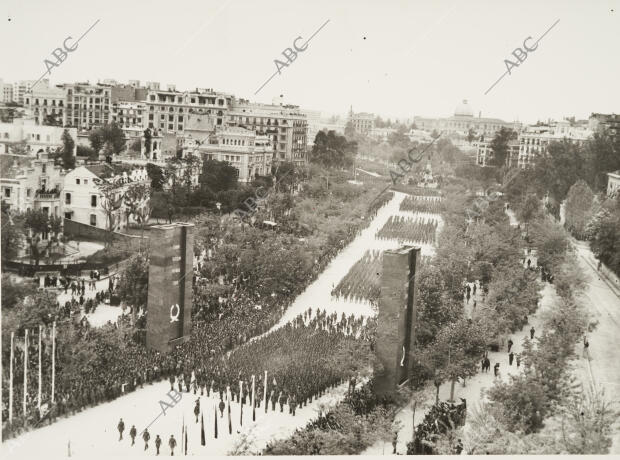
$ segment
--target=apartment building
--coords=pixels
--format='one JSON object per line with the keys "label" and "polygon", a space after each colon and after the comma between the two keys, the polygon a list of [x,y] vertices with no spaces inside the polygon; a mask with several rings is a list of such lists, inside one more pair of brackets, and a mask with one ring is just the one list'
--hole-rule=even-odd
{"label": "apartment building", "polygon": [[[130,186],[137,183],[149,185],[148,175],[145,167],[125,167],[118,165],[106,164],[80,166],[66,174],[61,195],[63,214],[64,218],[103,229],[108,229],[108,214],[106,210],[105,198],[97,184],[100,180],[117,185],[114,199],[120,199]],[[121,231],[127,227],[127,209],[125,203],[121,200],[119,209],[114,210],[113,231]],[[143,204],[148,206],[148,200]]]}
{"label": "apartment building", "polygon": [[38,158],[31,159],[30,164],[24,167],[13,166],[3,169],[0,179],[1,196],[2,202],[8,205],[10,210],[18,212],[25,212],[32,209],[43,209],[49,214],[60,216],[61,212],[60,194],[64,183],[65,172],[61,166],[56,166],[53,159],[49,158],[48,153],[41,153]]}
{"label": "apartment building", "polygon": [[228,125],[249,129],[262,136],[267,136],[271,141],[274,162],[285,161],[301,165],[306,162],[308,124],[306,115],[295,105],[280,105],[252,103],[244,99],[235,100],[228,117]]}
{"label": "apartment building", "polygon": [[[517,158],[516,165],[521,168],[526,168],[534,164],[537,157],[546,153],[548,147],[551,142],[569,141],[573,143],[582,144],[592,136],[593,132],[588,128],[577,126],[571,126],[569,121],[564,120],[546,124],[532,125],[525,128],[521,131],[518,138],[519,146],[519,152]],[[514,163],[514,158],[510,158],[513,165]]]}
{"label": "apartment building", "polygon": [[74,127],[81,131],[88,130],[101,126],[111,121],[112,85],[93,84],[87,83],[74,83],[61,85],[62,88],[66,90],[66,121],[67,125]]}
{"label": "apartment building", "polygon": [[9,83],[4,83],[2,79],[0,79],[0,102],[5,103],[13,102],[13,85]]}
{"label": "apartment building", "polygon": [[620,133],[620,115],[614,114],[607,114],[593,113],[590,117],[588,121],[588,128],[593,132],[605,132],[612,137],[616,138]]}
{"label": "apartment building", "polygon": [[359,112],[361,113],[354,113],[352,107],[350,109],[348,120],[352,125],[356,133],[365,135],[369,135],[375,129],[374,123],[375,119],[375,115],[371,113]]}
{"label": "apartment building", "polygon": [[52,87],[39,83],[26,93],[24,99],[24,105],[34,119],[36,124],[41,125],[48,122],[47,117],[53,118],[55,122],[58,126],[63,126],[67,125],[66,111],[65,108],[67,97],[67,89],[60,87]]}
{"label": "apartment building", "polygon": [[483,135],[486,137],[493,137],[497,131],[503,128],[511,129],[519,132],[521,128],[521,124],[517,122],[507,122],[503,120],[495,118],[486,118],[479,112],[478,117],[474,117],[474,111],[466,99],[456,106],[453,117],[441,118],[430,118],[418,116],[414,117],[414,123],[418,129],[422,129],[430,132],[435,131],[447,134],[457,134],[465,137],[471,130],[478,135]]}
{"label": "apartment building", "polygon": [[199,155],[204,160],[215,160],[227,162],[237,170],[239,182],[251,182],[257,174],[263,176],[271,174],[271,168],[273,157],[273,150],[269,136],[257,134],[255,131],[239,127],[227,127],[209,136],[207,143],[190,137],[185,139],[184,150]]}
{"label": "apartment building", "polygon": [[[77,142],[77,131],[75,128],[65,128],[53,126],[37,125],[33,119],[16,118],[12,123],[0,123],[0,153],[12,153],[11,147],[25,141],[27,150],[32,155],[43,152],[50,153],[54,152],[58,149],[63,147],[62,136],[65,129],[67,129],[73,140]],[[75,155],[77,147],[74,147],[74,155]]]}
{"label": "apartment building", "polygon": [[[472,144],[476,151],[476,164],[479,166],[489,166],[494,155],[491,147],[491,143],[494,136],[481,136],[477,141],[473,141]],[[513,166],[513,163],[518,159],[520,145],[518,140],[512,140],[508,142],[508,150],[506,158],[509,167]]]}
{"label": "apartment building", "polygon": [[[144,123],[146,127],[160,130],[166,133],[183,135],[185,130],[187,118],[189,114],[211,115],[215,117],[217,127],[225,124],[227,114],[231,107],[233,96],[208,89],[202,89],[198,88],[194,91],[187,91],[183,92],[177,91],[175,85],[168,85],[167,90],[149,89],[146,96],[146,105],[147,115]],[[158,84],[151,83],[150,88],[159,88]]]}

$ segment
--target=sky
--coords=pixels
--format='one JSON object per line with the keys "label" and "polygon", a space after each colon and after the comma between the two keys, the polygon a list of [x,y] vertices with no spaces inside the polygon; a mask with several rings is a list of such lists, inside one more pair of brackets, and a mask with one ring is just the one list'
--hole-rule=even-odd
{"label": "sky", "polygon": [[[122,0],[0,0],[0,78],[9,83],[21,79],[36,80],[47,70],[44,61],[71,35],[68,46],[95,24],[66,59],[45,76],[53,84],[111,78],[123,83],[131,79],[175,84],[177,89],[211,88],[255,101],[268,103],[281,94],[285,102],[326,113],[347,114],[351,104],[356,112],[372,112],[386,118],[412,118],[416,116],[451,116],[459,103],[466,98],[476,115],[528,122],[574,116],[582,120],[593,112],[620,113],[620,0],[523,0],[515,1],[485,0],[305,0]],[[299,49],[320,28],[304,50],[291,62],[281,53],[296,42]],[[511,54],[517,48],[531,47],[547,31],[536,48],[519,61]],[[518,64],[507,71],[506,58]],[[255,93],[275,72],[275,76],[256,94]],[[505,73],[504,77],[485,95],[488,89]]]}

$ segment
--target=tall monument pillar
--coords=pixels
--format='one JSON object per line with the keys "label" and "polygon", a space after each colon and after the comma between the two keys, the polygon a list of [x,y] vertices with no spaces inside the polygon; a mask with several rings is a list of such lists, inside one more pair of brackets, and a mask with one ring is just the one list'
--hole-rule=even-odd
{"label": "tall monument pillar", "polygon": [[413,362],[411,351],[413,347],[415,335],[417,286],[416,274],[419,269],[421,249],[417,247],[404,246],[398,249],[385,251],[383,255],[383,268],[377,325],[376,355],[383,368],[377,371],[375,390],[377,394],[382,395],[392,394],[396,391],[397,387],[404,384],[410,379]]}
{"label": "tall monument pillar", "polygon": [[194,225],[186,223],[174,223],[151,227],[149,278],[148,288],[146,338],[147,347],[163,352],[168,352],[176,345],[189,339],[191,331],[192,287],[193,269],[193,237]]}

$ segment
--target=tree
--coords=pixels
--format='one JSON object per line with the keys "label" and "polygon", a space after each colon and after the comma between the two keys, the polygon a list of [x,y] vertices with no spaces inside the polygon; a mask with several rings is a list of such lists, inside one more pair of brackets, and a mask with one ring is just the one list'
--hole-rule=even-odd
{"label": "tree", "polygon": [[344,136],[348,139],[353,139],[356,137],[357,133],[351,121],[347,121],[346,126],[345,124]]}
{"label": "tree", "polygon": [[105,140],[102,133],[100,129],[96,129],[91,132],[88,137],[91,147],[97,156],[105,144]]}
{"label": "tree", "polygon": [[589,184],[595,192],[604,192],[607,186],[607,173],[613,171],[620,169],[620,136],[612,137],[606,133],[596,133],[588,140],[583,148],[583,153],[580,157],[584,160],[579,166],[584,176]]}
{"label": "tree", "polygon": [[130,258],[126,267],[121,273],[117,289],[120,299],[127,304],[131,306],[134,313],[141,309],[146,309],[148,293],[148,283],[149,261],[147,254],[143,253],[139,253],[134,255]]}
{"label": "tree", "polygon": [[87,146],[79,145],[78,144],[76,155],[82,157],[86,157],[90,160],[96,160],[98,159],[98,155],[93,148]]}
{"label": "tree", "polygon": [[15,155],[27,155],[29,151],[29,146],[26,140],[22,140],[11,145],[10,148],[10,152]]}
{"label": "tree", "polygon": [[476,134],[473,128],[469,128],[466,140],[471,144],[474,139],[476,138]]}
{"label": "tree", "polygon": [[215,160],[204,160],[202,166],[202,173],[200,177],[200,181],[201,187],[209,190],[213,193],[217,193],[221,191],[236,189],[237,183],[238,171],[226,162]]}
{"label": "tree", "polygon": [[153,193],[150,203],[151,203],[153,217],[167,219],[168,223],[172,223],[172,219],[175,214],[176,210],[174,205],[173,198],[170,193],[165,192],[161,191],[157,191]]}
{"label": "tree", "polygon": [[152,148],[152,135],[151,130],[148,128],[144,130],[144,131],[145,153],[146,151],[147,157],[150,153]]}
{"label": "tree", "polygon": [[75,162],[76,160],[74,155],[75,143],[67,129],[63,130],[62,139],[63,144],[62,153],[62,163],[64,169],[73,169],[75,166]]}
{"label": "tree", "polygon": [[[16,215],[14,217],[10,212],[7,204],[2,201],[1,218],[1,242],[2,260],[9,260],[16,257],[22,240],[22,232],[20,229],[21,217]],[[4,282],[2,286],[4,289]]]}
{"label": "tree", "polygon": [[112,241],[112,233],[114,232],[122,217],[119,212],[123,204],[123,194],[117,184],[100,179],[94,179],[94,181],[98,187],[101,199],[100,204],[106,216],[106,226],[108,232],[105,243],[107,248],[109,247]]}
{"label": "tree", "polygon": [[495,135],[495,136],[491,142],[490,146],[493,156],[490,163],[495,166],[501,167],[505,166],[508,153],[508,147],[509,141],[517,138],[517,134],[514,130],[503,127]]}
{"label": "tree", "polygon": [[594,204],[595,196],[585,181],[579,179],[568,191],[565,208],[565,224],[570,232],[576,237],[580,239],[584,239],[587,225],[593,216],[594,210]]}
{"label": "tree", "polygon": [[604,203],[602,208],[594,217],[588,227],[588,233],[591,240],[590,246],[596,257],[604,263],[617,274],[620,274],[620,194],[614,198],[609,199]]}
{"label": "tree", "polygon": [[542,189],[558,202],[562,202],[565,198],[571,186],[580,179],[584,177],[586,172],[583,149],[578,145],[567,140],[559,142],[551,142],[548,147],[545,155],[538,159],[535,166],[535,176],[538,183],[542,185]]}
{"label": "tree", "polygon": [[[49,216],[44,210],[40,209],[26,211],[24,218],[24,229],[29,231],[25,236],[29,245],[30,253],[35,261],[35,265],[39,265],[40,259],[51,246],[58,241],[58,236],[62,229],[62,219],[53,215]],[[47,237],[47,244],[42,248],[38,245]]]}
{"label": "tree", "polygon": [[480,356],[485,352],[488,338],[486,333],[479,322],[470,321],[461,319],[443,327],[438,333],[434,341],[424,350],[421,361],[435,371],[435,383],[437,390],[437,398],[440,384],[445,381],[451,381],[451,392],[450,401],[454,400],[454,390],[456,381],[460,378],[464,379],[477,373]]}
{"label": "tree", "polygon": [[162,168],[152,163],[147,163],[146,166],[147,173],[151,181],[151,189],[155,191],[163,191],[163,186],[166,182],[166,178],[164,172]]}
{"label": "tree", "polygon": [[60,114],[47,114],[44,118],[42,122],[43,125],[61,127],[62,125],[62,120],[60,116]]}
{"label": "tree", "polygon": [[135,220],[141,225],[141,242],[144,234],[144,226],[151,214],[152,209],[149,203],[150,193],[149,187],[143,184],[132,184],[127,190],[123,197],[126,206],[127,214],[127,225],[129,225],[129,218],[132,214]]}
{"label": "tree", "polygon": [[328,168],[349,168],[353,163],[353,159],[357,154],[358,146],[356,141],[348,141],[346,136],[339,136],[333,130],[326,133],[320,130],[316,135],[312,151],[309,158],[310,162],[320,164]]}

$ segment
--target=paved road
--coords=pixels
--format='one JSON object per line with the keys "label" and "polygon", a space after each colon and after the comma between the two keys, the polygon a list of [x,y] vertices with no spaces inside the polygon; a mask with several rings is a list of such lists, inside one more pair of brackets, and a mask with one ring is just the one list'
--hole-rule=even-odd
{"label": "paved road", "polygon": [[[580,266],[589,279],[588,285],[583,296],[584,305],[592,315],[592,321],[599,321],[596,329],[589,334],[590,352],[590,360],[580,359],[575,369],[576,374],[587,387],[591,383],[604,388],[606,397],[616,403],[616,410],[620,410],[620,292],[609,282],[599,275],[596,269],[597,262],[587,244],[577,242],[575,245]],[[609,453],[614,454],[620,454],[620,420],[617,420],[612,446]]]}

